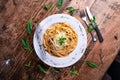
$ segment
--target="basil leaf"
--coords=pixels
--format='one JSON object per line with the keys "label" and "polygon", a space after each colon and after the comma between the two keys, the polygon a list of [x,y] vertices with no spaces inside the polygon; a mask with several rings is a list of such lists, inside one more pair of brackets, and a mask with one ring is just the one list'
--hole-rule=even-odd
{"label": "basil leaf", "polygon": [[65,42],[66,38],[67,37],[60,37],[59,40],[59,44],[61,45]]}
{"label": "basil leaf", "polygon": [[75,7],[70,6],[72,7],[68,7],[67,10],[72,11],[76,10],[73,8]]}
{"label": "basil leaf", "polygon": [[45,69],[40,65],[38,65],[38,67],[41,72],[46,74],[47,73]]}
{"label": "basil leaf", "polygon": [[94,15],[92,19],[90,19],[90,24],[94,23],[96,19]]}
{"label": "basil leaf", "polygon": [[64,0],[58,0],[57,4],[57,8],[60,9],[62,7],[63,1]]}
{"label": "basil leaf", "polygon": [[89,66],[93,68],[97,68],[98,66],[98,65],[92,62],[88,61],[85,62],[89,65],[87,66]]}
{"label": "basil leaf", "polygon": [[49,5],[45,5],[44,3],[43,7],[45,10],[50,11],[52,7],[52,4]]}
{"label": "basil leaf", "polygon": [[91,27],[88,27],[87,31],[88,29],[88,32],[91,32],[95,29]]}
{"label": "basil leaf", "polygon": [[24,65],[27,67],[30,67],[31,65],[31,61],[30,61]]}
{"label": "basil leaf", "polygon": [[26,25],[26,33],[29,34],[32,32],[32,22],[29,20]]}
{"label": "basil leaf", "polygon": [[75,11],[74,7],[67,7],[69,8],[65,8],[70,11],[70,15],[73,16]]}
{"label": "basil leaf", "polygon": [[22,38],[22,44],[24,49],[29,50],[33,50],[30,46],[28,42],[25,38]]}
{"label": "basil leaf", "polygon": [[70,74],[74,75],[72,74],[77,74],[78,75],[77,71],[74,65],[73,67],[70,71]]}

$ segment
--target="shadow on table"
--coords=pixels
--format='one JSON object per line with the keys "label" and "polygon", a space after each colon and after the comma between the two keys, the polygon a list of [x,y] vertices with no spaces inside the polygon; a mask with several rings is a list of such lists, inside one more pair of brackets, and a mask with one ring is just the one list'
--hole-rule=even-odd
{"label": "shadow on table", "polygon": [[104,75],[102,80],[120,80],[120,50],[118,54],[118,55],[114,61],[109,68],[106,74]]}

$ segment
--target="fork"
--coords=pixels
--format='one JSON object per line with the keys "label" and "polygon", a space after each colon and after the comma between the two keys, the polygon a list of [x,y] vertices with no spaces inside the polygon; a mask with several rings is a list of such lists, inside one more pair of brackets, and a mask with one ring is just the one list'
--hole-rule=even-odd
{"label": "fork", "polygon": [[[84,10],[81,10],[80,12],[80,16],[87,27],[89,27],[88,23],[87,22],[87,18]],[[95,36],[92,32],[90,32],[92,39],[94,42],[97,40]]]}

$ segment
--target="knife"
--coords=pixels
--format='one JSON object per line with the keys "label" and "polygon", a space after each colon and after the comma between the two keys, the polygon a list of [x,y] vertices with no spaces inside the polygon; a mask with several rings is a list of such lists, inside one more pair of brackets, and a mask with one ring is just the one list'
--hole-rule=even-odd
{"label": "knife", "polygon": [[[97,22],[93,22],[91,23],[97,34],[98,38],[100,42],[103,42],[104,40],[101,33],[100,32],[100,31],[96,23]],[[89,18],[89,20],[93,20],[93,17],[91,13],[89,8],[87,7],[86,6],[86,11]]]}

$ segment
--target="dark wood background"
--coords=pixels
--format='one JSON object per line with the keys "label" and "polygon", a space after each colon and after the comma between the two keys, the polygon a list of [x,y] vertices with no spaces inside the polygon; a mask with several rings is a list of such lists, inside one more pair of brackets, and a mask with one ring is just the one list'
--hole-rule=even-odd
{"label": "dark wood background", "polygon": [[[101,80],[102,77],[113,61],[118,53],[120,49],[120,0],[64,0],[64,4],[63,4],[62,8],[58,9],[56,6],[58,0],[0,0],[0,59],[2,59],[10,55],[14,55],[16,59],[15,63],[8,69],[5,70],[9,73],[1,73],[1,79],[6,78],[2,80]],[[48,16],[57,13],[67,13],[69,14],[66,8],[70,6],[74,6],[77,10],[81,11],[80,10],[84,9],[85,6],[89,6],[92,12],[96,17],[96,21],[99,26],[99,28],[104,38],[104,42],[100,44],[98,40],[97,42],[92,42],[90,34],[86,30],[88,39],[88,45],[86,51],[84,55],[74,66],[76,66],[77,72],[78,70],[79,75],[72,75],[69,73],[72,67],[72,66],[66,68],[60,69],[58,70],[60,70],[59,74],[54,72],[52,67],[45,65],[37,56],[35,52],[36,51],[28,51],[23,49],[21,41],[21,38],[24,37],[29,41],[31,46],[33,47],[33,35],[35,30],[35,26],[33,25],[33,30],[32,34],[28,35],[26,34],[25,30],[26,26],[26,22],[31,18],[32,19],[32,23],[38,23]],[[89,67],[84,61],[85,60],[89,60],[98,64],[99,67],[94,69]],[[53,5],[51,11],[47,11],[41,7],[45,4],[50,4],[52,3]],[[45,67],[47,71],[47,74],[41,73],[38,68],[37,65],[39,64]],[[27,62],[32,61],[30,68],[25,67],[24,64],[29,63]],[[78,13],[76,11],[74,15],[74,16],[81,21],[81,20]],[[86,27],[83,22],[80,22],[84,25],[85,29],[87,28]]]}

